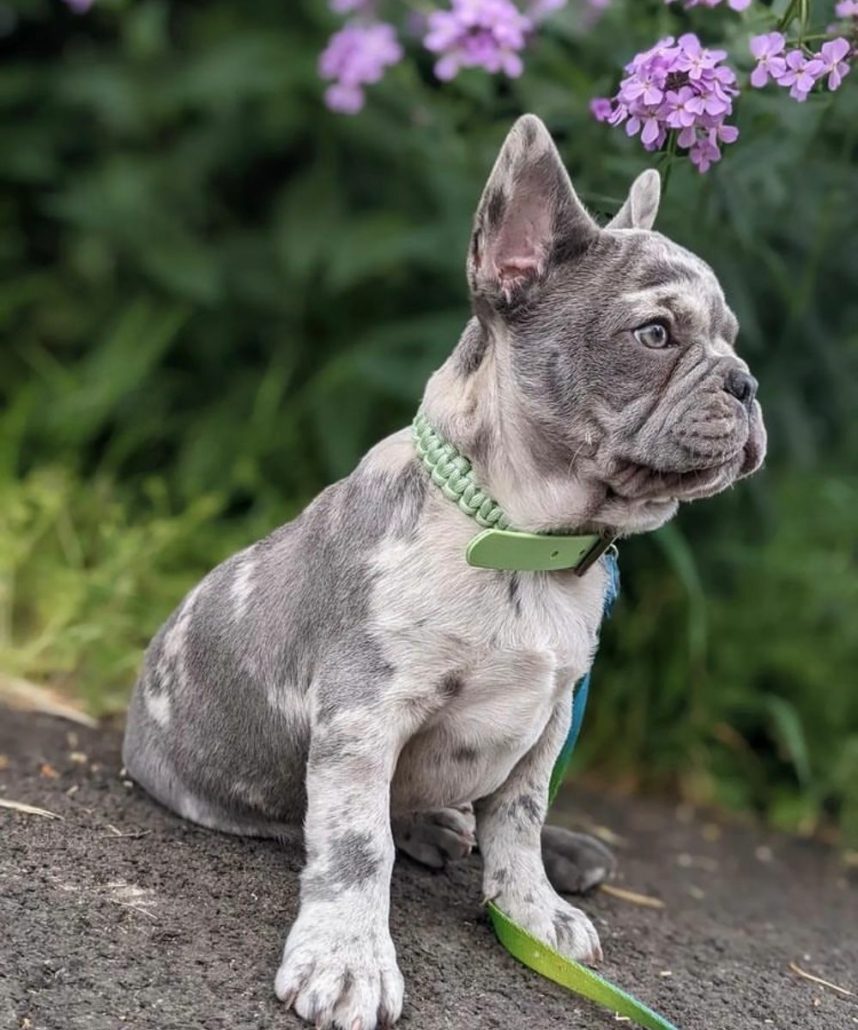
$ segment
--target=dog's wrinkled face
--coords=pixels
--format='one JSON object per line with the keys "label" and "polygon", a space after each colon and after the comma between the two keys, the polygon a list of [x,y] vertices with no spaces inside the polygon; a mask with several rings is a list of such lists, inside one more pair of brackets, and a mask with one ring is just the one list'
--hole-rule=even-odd
{"label": "dog's wrinkled face", "polygon": [[507,340],[508,367],[533,452],[542,463],[568,467],[573,458],[578,474],[603,484],[606,497],[638,503],[669,518],[678,501],[711,495],[759,468],[765,455],[765,432],[756,393],[757,384],[734,349],[738,326],[712,270],[700,259],[652,229],[659,203],[659,177],[648,171],[636,181],[622,210],[606,228],[599,228],[579,202],[548,133],[538,119],[526,115],[512,130],[487,186],[477,214],[468,269],[476,313],[489,335]]}

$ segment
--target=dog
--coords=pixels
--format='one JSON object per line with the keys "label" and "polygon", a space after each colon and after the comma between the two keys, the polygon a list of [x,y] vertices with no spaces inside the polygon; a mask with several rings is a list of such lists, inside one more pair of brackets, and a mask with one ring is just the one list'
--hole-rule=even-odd
{"label": "dog", "polygon": [[[351,475],[323,491],[297,518],[217,567],[187,596],[150,644],[130,707],[123,756],[129,775],[165,806],[203,826],[241,835],[282,836],[302,830],[307,860],[301,876],[300,911],[288,935],[274,987],[279,998],[317,1026],[361,1030],[392,1025],[402,1012],[403,984],[389,930],[389,887],[396,846],[436,867],[479,846],[485,896],[532,935],[573,959],[594,963],[602,951],[589,917],[558,894],[548,874],[566,890],[594,885],[612,861],[596,843],[544,826],[550,775],[569,729],[574,686],[591,668],[609,575],[601,560],[586,571],[509,571],[471,567],[464,555],[479,526],[439,488],[418,455],[409,429],[374,445]],[[622,537],[654,530],[674,516],[680,502],[711,496],[760,468],[767,443],[755,380],[733,347],[739,326],[710,267],[653,229],[660,197],[658,173],[643,172],[613,220],[601,228],[579,200],[548,131],[536,116],[518,119],[505,141],[477,209],[467,261],[473,315],[450,357],[428,382],[419,412],[436,433],[470,461],[474,479],[518,530],[542,534],[570,531]]]}

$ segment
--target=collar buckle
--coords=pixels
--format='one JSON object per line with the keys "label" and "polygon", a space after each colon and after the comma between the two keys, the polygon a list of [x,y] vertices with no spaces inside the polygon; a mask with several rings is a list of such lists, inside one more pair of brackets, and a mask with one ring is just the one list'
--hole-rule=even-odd
{"label": "collar buckle", "polygon": [[601,535],[594,543],[591,547],[582,557],[576,566],[572,570],[576,576],[581,577],[607,552],[612,548],[616,551],[615,541],[618,538],[614,535]]}

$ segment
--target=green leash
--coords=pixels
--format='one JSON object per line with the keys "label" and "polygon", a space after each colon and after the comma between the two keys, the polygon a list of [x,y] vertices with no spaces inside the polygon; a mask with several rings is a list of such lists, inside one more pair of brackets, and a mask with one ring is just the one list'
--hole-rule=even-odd
{"label": "green leash", "polygon": [[[580,577],[611,548],[613,538],[594,535],[577,536],[522,533],[514,530],[500,506],[476,485],[470,462],[438,434],[420,412],[413,422],[412,433],[416,449],[433,481],[448,498],[483,528],[468,544],[465,556],[470,565],[482,568],[532,572],[571,569]],[[509,918],[490,900],[486,906],[498,940],[514,958],[537,973],[579,995],[607,1008],[649,1030],[678,1030],[675,1026],[634,997],[585,966],[563,956],[535,938]],[[572,731],[552,776],[549,803],[553,801],[571,755],[586,702],[589,676],[576,687]],[[618,588],[614,550],[604,560],[609,563],[609,608]]]}
{"label": "green leash", "polygon": [[561,955],[532,936],[506,916],[493,902],[489,901],[487,907],[494,930],[500,942],[512,956],[526,966],[548,979],[635,1022],[648,1030],[678,1030],[675,1026],[628,993],[588,968]]}

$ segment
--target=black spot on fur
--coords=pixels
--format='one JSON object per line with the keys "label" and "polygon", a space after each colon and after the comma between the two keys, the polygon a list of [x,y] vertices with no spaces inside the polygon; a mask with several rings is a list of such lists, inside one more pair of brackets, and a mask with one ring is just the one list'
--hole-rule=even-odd
{"label": "black spot on fur", "polygon": [[479,752],[477,748],[470,746],[462,746],[454,750],[453,755],[453,760],[465,763],[471,763],[477,760],[479,756]]}
{"label": "black spot on fur", "polygon": [[447,699],[453,699],[459,696],[464,689],[465,684],[460,672],[452,671],[444,675],[441,680],[439,687],[439,693]]}
{"label": "black spot on fur", "polygon": [[507,202],[506,197],[502,190],[498,188],[493,191],[486,204],[485,215],[489,228],[496,231],[500,226],[503,220],[507,206]]}
{"label": "black spot on fur", "polygon": [[510,577],[508,583],[508,595],[510,603],[516,615],[520,615],[521,611],[521,601],[519,592],[520,584],[518,575],[514,572]]}

